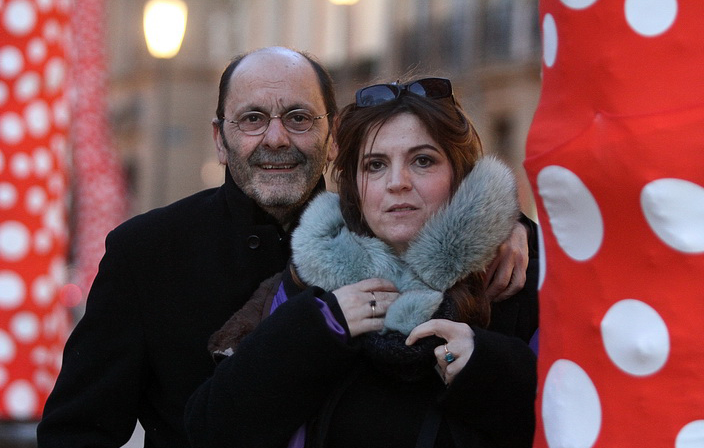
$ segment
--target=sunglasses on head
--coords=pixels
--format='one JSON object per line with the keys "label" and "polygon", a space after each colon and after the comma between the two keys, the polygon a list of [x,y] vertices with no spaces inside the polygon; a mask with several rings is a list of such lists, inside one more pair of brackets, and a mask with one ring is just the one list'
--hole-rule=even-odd
{"label": "sunglasses on head", "polygon": [[439,99],[453,97],[452,85],[449,79],[443,78],[425,78],[406,84],[399,84],[398,82],[389,84],[377,84],[359,89],[356,93],[356,107],[369,107],[384,103],[395,99],[405,92],[432,99]]}

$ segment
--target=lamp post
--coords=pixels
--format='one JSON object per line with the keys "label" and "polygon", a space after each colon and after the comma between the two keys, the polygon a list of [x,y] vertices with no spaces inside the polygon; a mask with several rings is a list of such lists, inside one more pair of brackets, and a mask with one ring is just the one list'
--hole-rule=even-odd
{"label": "lamp post", "polygon": [[171,98],[173,87],[173,81],[170,71],[170,59],[178,54],[185,34],[187,19],[187,4],[182,0],[149,0],[145,3],[143,21],[145,38],[148,50],[151,56],[162,61],[158,61],[158,70],[162,91],[160,96],[162,119],[159,127],[160,131],[160,155],[154,163],[155,176],[151,184],[153,188],[151,196],[153,200],[151,207],[164,205],[167,199],[168,181],[168,165],[171,142]]}

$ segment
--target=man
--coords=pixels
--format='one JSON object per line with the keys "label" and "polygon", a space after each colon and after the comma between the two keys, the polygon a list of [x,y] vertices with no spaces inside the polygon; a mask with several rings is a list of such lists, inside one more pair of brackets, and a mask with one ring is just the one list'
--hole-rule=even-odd
{"label": "man", "polygon": [[[331,124],[337,109],[331,80],[325,69],[309,56],[288,49],[275,47],[260,50],[234,59],[222,75],[213,135],[220,162],[227,165],[225,184],[219,188],[203,191],[170,205],[133,218],[112,231],[106,241],[106,252],[87,301],[86,313],[67,342],[61,374],[47,403],[38,430],[38,447],[121,447],[129,438],[138,419],[145,430],[145,447],[188,447],[183,421],[184,406],[191,393],[212,374],[215,366],[206,348],[208,339],[237,310],[241,308],[261,281],[284,269],[290,254],[289,236],[304,205],[315,192],[325,189],[322,173],[327,162],[331,160]],[[522,287],[521,274],[527,263],[524,228],[519,224],[512,238],[519,242],[506,245],[508,266],[499,270],[509,290]]]}

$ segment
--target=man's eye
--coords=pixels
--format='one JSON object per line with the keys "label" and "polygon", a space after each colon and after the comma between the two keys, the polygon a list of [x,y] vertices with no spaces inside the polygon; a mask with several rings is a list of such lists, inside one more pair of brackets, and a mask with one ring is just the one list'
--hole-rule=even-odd
{"label": "man's eye", "polygon": [[287,118],[290,122],[299,123],[305,123],[309,121],[310,121],[311,117],[308,115],[304,113],[293,113],[288,115],[287,114]]}
{"label": "man's eye", "polygon": [[257,113],[247,113],[242,115],[238,121],[250,123],[259,123],[264,121],[264,118],[263,114]]}

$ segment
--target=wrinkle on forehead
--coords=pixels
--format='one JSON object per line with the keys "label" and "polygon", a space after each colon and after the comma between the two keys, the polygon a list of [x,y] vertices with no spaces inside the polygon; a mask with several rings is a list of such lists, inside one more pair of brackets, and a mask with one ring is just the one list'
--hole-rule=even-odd
{"label": "wrinkle on forehead", "polygon": [[317,75],[311,64],[304,56],[287,49],[273,48],[258,51],[244,58],[234,72],[230,81],[230,100],[225,107],[248,108],[253,105],[257,108],[273,108],[268,112],[279,113],[292,108],[301,107],[312,109],[317,113],[324,110],[324,103]]}

